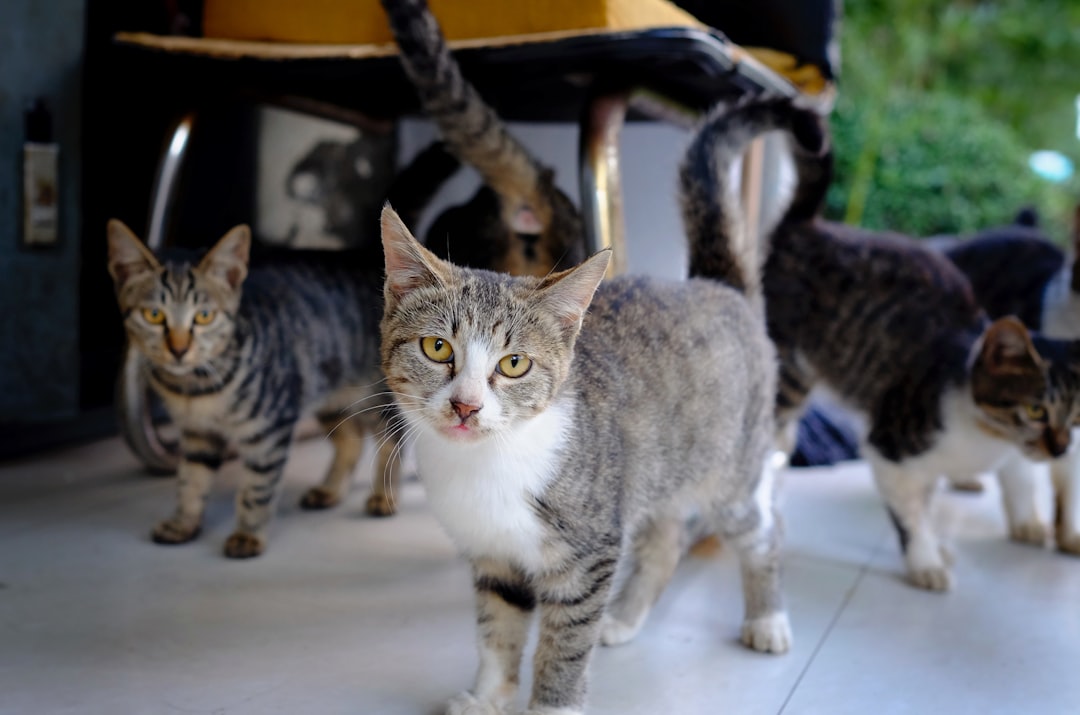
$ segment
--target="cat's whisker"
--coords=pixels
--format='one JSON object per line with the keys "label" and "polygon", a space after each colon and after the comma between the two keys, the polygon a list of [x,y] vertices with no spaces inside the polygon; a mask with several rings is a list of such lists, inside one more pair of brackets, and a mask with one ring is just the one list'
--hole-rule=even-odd
{"label": "cat's whisker", "polygon": [[398,397],[407,397],[406,395],[390,390],[370,394],[356,400],[351,403],[340,408],[339,413],[343,413],[347,410],[363,402],[377,398],[389,396]]}
{"label": "cat's whisker", "polygon": [[395,426],[383,439],[379,444],[379,451],[388,439],[394,439],[398,433],[402,433],[383,468],[382,480],[383,492],[387,496],[390,509],[396,512],[396,505],[393,490],[393,477],[392,466],[395,459],[401,461],[401,453],[410,437],[415,436],[420,427],[419,423],[410,426],[407,422],[402,421],[401,425]]}

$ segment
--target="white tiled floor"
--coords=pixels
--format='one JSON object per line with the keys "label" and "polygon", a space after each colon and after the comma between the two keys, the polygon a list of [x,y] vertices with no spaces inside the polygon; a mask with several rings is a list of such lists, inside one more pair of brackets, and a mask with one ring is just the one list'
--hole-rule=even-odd
{"label": "white tiled floor", "polygon": [[[288,488],[267,554],[250,562],[231,562],[219,554],[231,524],[231,478],[218,485],[202,539],[182,547],[158,547],[148,540],[149,526],[171,509],[171,481],[142,475],[120,442],[111,439],[38,459],[0,465],[0,713],[82,713],[117,715],[132,713],[434,715],[448,696],[470,685],[475,665],[472,600],[468,571],[425,507],[419,484],[406,485],[398,517],[378,521],[361,516],[365,488],[359,484],[345,506],[328,513],[305,513],[295,506],[302,490],[319,479],[330,449],[318,439],[301,444],[290,463]],[[995,490],[978,496],[945,494],[939,516],[957,553],[958,589],[947,596],[919,592],[904,584],[894,535],[862,464],[842,468],[788,472],[783,483],[787,531],[786,586],[797,643],[792,653],[775,658],[746,651],[735,642],[741,612],[736,569],[730,554],[687,560],[635,643],[599,652],[593,662],[589,712],[598,715],[695,715],[709,713],[949,713],[1080,713],[1080,560],[1006,542]]]}

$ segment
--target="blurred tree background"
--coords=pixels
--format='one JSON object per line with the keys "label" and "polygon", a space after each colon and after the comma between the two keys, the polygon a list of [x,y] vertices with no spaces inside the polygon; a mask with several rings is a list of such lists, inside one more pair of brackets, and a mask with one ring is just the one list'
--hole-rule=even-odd
{"label": "blurred tree background", "polygon": [[1068,239],[1074,205],[1080,200],[1080,177],[1056,184],[1035,175],[1027,163],[1033,150],[1058,150],[1080,168],[1080,141],[1077,137],[1077,97],[1080,93],[1080,0],[848,0],[843,3],[841,38],[842,65],[839,97],[832,120],[836,143],[837,179],[829,198],[829,217],[870,228],[895,230],[918,236],[968,232],[1008,222],[1024,204],[1037,207],[1047,232],[1060,243]]}

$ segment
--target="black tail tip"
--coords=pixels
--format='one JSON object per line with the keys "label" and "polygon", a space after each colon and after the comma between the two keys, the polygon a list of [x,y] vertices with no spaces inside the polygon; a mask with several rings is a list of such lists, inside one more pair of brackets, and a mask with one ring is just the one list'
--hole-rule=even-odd
{"label": "black tail tip", "polygon": [[1038,227],[1040,220],[1037,210],[1034,206],[1023,206],[1012,220],[1015,225],[1033,228]]}
{"label": "black tail tip", "polygon": [[825,119],[812,110],[792,107],[793,114],[790,131],[800,150],[811,155],[823,155],[828,148],[828,136],[825,124]]}

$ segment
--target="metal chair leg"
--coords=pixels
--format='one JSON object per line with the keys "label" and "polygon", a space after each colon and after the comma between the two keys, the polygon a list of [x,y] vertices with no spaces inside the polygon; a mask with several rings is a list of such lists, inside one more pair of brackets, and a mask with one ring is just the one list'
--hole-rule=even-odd
{"label": "metal chair leg", "polygon": [[[179,462],[179,452],[177,443],[164,437],[161,430],[165,425],[155,418],[154,397],[148,383],[145,370],[145,358],[137,351],[129,346],[125,351],[115,394],[115,401],[121,436],[151,474],[168,474],[175,471]],[[150,249],[156,251],[163,247],[166,227],[175,198],[179,175],[184,160],[196,114],[192,112],[183,116],[173,125],[165,152],[159,163],[152,191],[150,218],[145,240]]]}
{"label": "metal chair leg", "polygon": [[586,249],[590,254],[604,248],[613,248],[613,255],[608,271],[609,276],[625,273],[627,263],[623,204],[619,168],[619,138],[629,103],[630,93],[620,92],[595,96],[589,101],[582,118],[579,147],[581,204],[586,236]]}
{"label": "metal chair leg", "polygon": [[179,175],[188,146],[191,133],[195,120],[195,112],[188,112],[173,125],[169,142],[165,153],[159,162],[151,197],[151,208],[149,225],[146,237],[146,244],[152,250],[158,250],[163,246],[165,230],[175,197]]}

